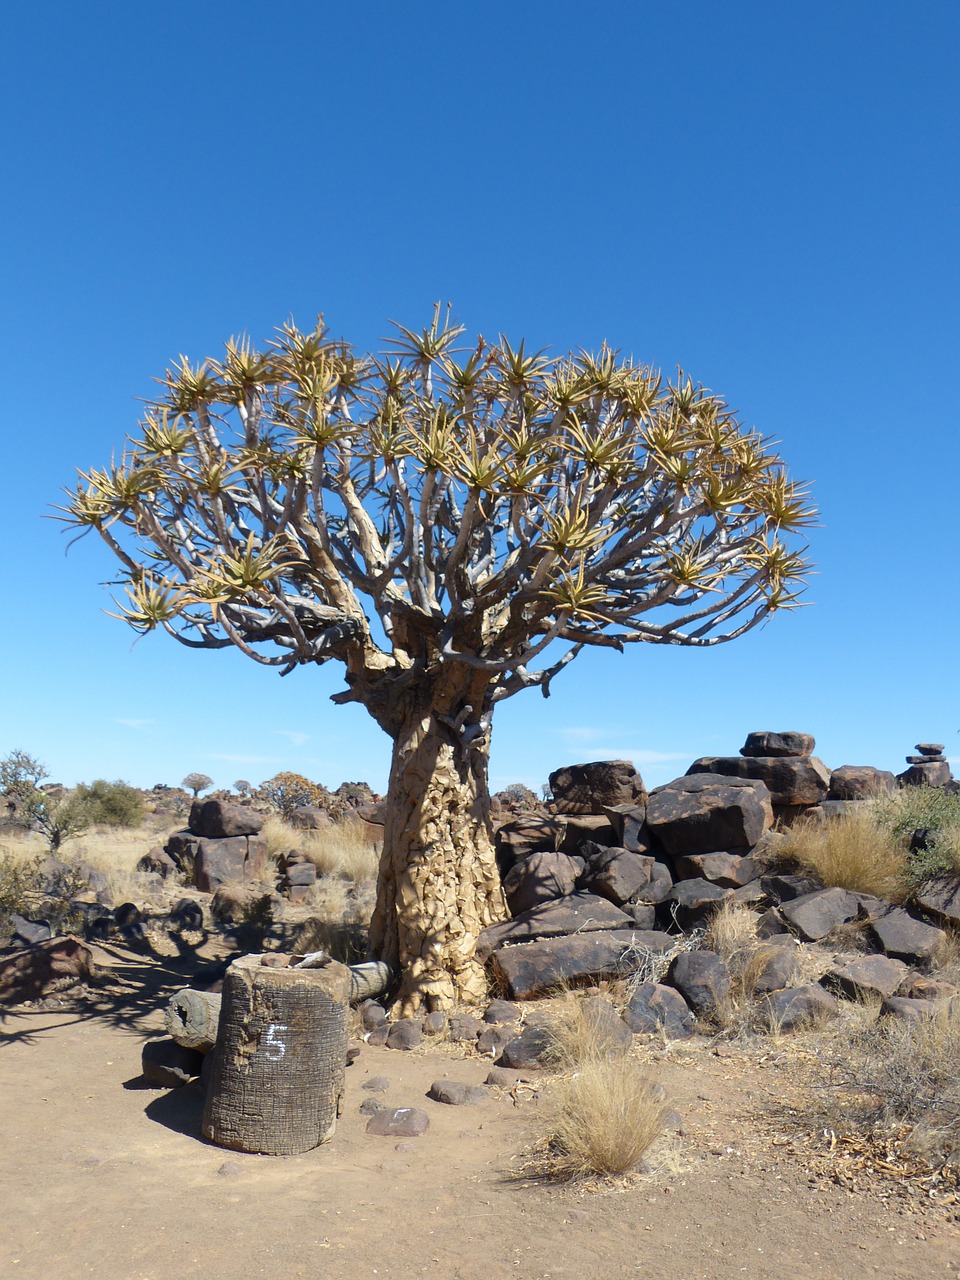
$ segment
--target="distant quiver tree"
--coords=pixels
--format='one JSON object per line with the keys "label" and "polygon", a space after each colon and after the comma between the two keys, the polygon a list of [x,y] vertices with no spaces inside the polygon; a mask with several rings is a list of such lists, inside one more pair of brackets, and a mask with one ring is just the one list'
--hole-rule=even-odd
{"label": "distant quiver tree", "polygon": [[194,798],[197,798],[199,792],[210,788],[213,784],[213,779],[203,773],[193,772],[185,776],[182,781],[182,786],[190,790]]}
{"label": "distant quiver tree", "polygon": [[439,306],[422,332],[398,326],[385,356],[361,356],[319,322],[311,333],[286,323],[264,350],[231,338],[222,357],[195,365],[183,356],[160,380],[165,392],[148,410],[118,464],[83,473],[63,512],[70,525],[98,531],[121,563],[128,599],[120,615],[141,633],[160,628],[187,646],[206,650],[232,646],[283,675],[307,663],[343,662],[346,687],[333,702],[360,702],[394,741],[371,950],[403,972],[398,1009],[437,1008],[480,998],[485,986],[474,948],[481,929],[506,915],[493,852],[487,774],[492,715],[498,703],[528,688],[549,696],[551,681],[586,647],[649,643],[706,646],[740,637],[775,611],[795,605],[806,562],[786,537],[813,520],[805,492],[789,479],[767,440],[742,427],[723,400],[679,373],[674,382],[606,347],[554,359],[500,339],[457,348],[463,331]]}

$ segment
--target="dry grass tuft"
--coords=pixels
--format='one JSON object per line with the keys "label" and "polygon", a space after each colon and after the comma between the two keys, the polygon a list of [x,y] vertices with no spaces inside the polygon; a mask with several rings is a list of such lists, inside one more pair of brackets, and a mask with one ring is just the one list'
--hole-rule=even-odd
{"label": "dry grass tuft", "polygon": [[757,916],[750,908],[743,904],[728,900],[722,903],[708,920],[701,946],[720,955],[728,964],[746,953],[752,953],[757,945],[756,928]]}
{"label": "dry grass tuft", "polygon": [[593,1059],[583,1062],[576,1071],[555,1081],[546,1105],[544,1134],[537,1155],[540,1175],[563,1180],[592,1176],[611,1177],[634,1171],[663,1133],[670,1110],[663,1089],[641,1064],[630,1057]]}
{"label": "dry grass tuft", "polygon": [[871,894],[893,901],[900,900],[906,893],[907,854],[902,842],[892,831],[880,825],[870,811],[847,813],[829,821],[798,821],[788,832],[778,848],[778,856],[815,874],[824,884]]}

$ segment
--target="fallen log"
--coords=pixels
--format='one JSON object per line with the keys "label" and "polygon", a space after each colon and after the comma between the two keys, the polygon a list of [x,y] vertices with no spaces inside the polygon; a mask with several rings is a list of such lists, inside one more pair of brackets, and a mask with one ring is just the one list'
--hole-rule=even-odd
{"label": "fallen log", "polygon": [[184,988],[170,998],[165,1011],[165,1027],[167,1034],[181,1046],[205,1053],[212,1049],[216,1040],[221,1010],[221,994]]}

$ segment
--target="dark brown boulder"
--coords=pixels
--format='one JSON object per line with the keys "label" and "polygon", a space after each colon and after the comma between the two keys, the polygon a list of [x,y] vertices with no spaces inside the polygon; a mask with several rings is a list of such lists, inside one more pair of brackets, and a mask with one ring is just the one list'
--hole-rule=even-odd
{"label": "dark brown boulder", "polygon": [[563,841],[566,827],[562,819],[536,816],[524,816],[505,823],[498,828],[495,835],[496,858],[501,875],[505,875],[517,861],[533,853],[557,851]]}
{"label": "dark brown boulder", "polygon": [[676,941],[670,935],[656,931],[612,930],[549,938],[504,948],[493,953],[490,963],[495,975],[512,998],[528,1000],[563,985],[582,985],[602,979],[622,976],[630,972],[635,962],[631,958],[631,951],[641,948],[660,954],[670,949]]}
{"label": "dark brown boulder", "polygon": [[315,806],[303,805],[293,809],[289,816],[290,825],[299,830],[325,830],[333,826],[333,820],[325,810]]}
{"label": "dark brown boulder", "polygon": [[780,905],[780,914],[790,927],[806,941],[811,942],[819,941],[839,926],[857,917],[860,911],[860,898],[854,893],[844,889],[833,887],[815,891]]}
{"label": "dark brown boulder", "polygon": [[829,782],[828,800],[853,801],[864,799],[877,795],[893,793],[897,787],[894,773],[869,766],[844,765],[833,771]]}
{"label": "dark brown boulder", "polygon": [[646,792],[642,779],[630,761],[602,761],[568,766],[555,771],[548,776],[555,809],[559,814],[603,814],[605,807],[627,804],[646,804]]}
{"label": "dark brown boulder", "polygon": [[584,892],[577,892],[567,897],[551,901],[520,914],[513,919],[489,926],[480,933],[476,950],[477,959],[484,961],[498,948],[542,938],[612,929],[629,929],[633,923],[631,918],[604,898]]}
{"label": "dark brown boulder", "polygon": [[559,851],[572,855],[578,855],[581,851],[580,846],[587,841],[601,845],[610,846],[618,844],[614,828],[609,819],[603,815],[569,815],[564,817],[565,833]]}
{"label": "dark brown boulder", "polygon": [[688,771],[689,775],[714,774],[732,778],[752,779],[762,782],[768,789],[772,804],[776,806],[802,806],[817,804],[826,797],[830,784],[830,773],[820,760],[814,756],[766,757],[739,757],[703,757],[694,762]]}
{"label": "dark brown boulder", "polygon": [[888,905],[870,919],[869,931],[877,944],[886,955],[913,964],[930,959],[946,938],[945,931],[915,918],[904,908]]}
{"label": "dark brown boulder", "polygon": [[955,924],[960,923],[960,877],[952,873],[936,877],[926,882],[915,895],[915,903],[924,910],[938,918]]}
{"label": "dark brown boulder", "polygon": [[193,834],[214,839],[218,839],[259,834],[263,825],[263,816],[250,808],[231,804],[217,799],[195,800],[191,807],[188,825]]}
{"label": "dark brown boulder", "polygon": [[700,878],[724,887],[735,889],[748,884],[759,878],[760,866],[750,856],[721,852],[683,856],[674,860],[674,872],[677,880]]}
{"label": "dark brown boulder", "polygon": [[583,859],[556,852],[537,852],[518,860],[503,879],[503,889],[511,914],[516,916],[544,903],[571,894],[584,867]]}
{"label": "dark brown boulder", "polygon": [[775,732],[750,732],[739,754],[745,757],[788,757],[811,756],[815,748],[815,738],[811,735],[795,731]]}
{"label": "dark brown boulder", "polygon": [[952,782],[953,776],[948,763],[933,760],[925,763],[913,764],[906,770],[896,776],[899,783],[904,786],[921,786],[942,787]]}
{"label": "dark brown boulder", "polygon": [[618,906],[644,897],[644,892],[650,884],[655,859],[651,856],[634,853],[622,848],[602,849],[594,846],[581,879],[581,885],[586,891],[600,895]]}
{"label": "dark brown boulder", "polygon": [[837,1000],[818,984],[814,983],[773,993],[761,1002],[757,1015],[759,1023],[772,1031],[789,1032],[806,1027],[819,1025],[837,1015],[838,1007]]}
{"label": "dark brown boulder", "polygon": [[686,932],[703,925],[733,894],[733,890],[699,878],[677,882],[664,902],[660,904],[659,913],[662,925],[674,924]]}
{"label": "dark brown boulder", "polygon": [[821,985],[831,993],[850,1000],[863,1000],[871,996],[890,997],[898,990],[908,969],[903,962],[883,955],[869,955],[859,957],[830,969],[820,979]]}
{"label": "dark brown boulder", "polygon": [[686,1039],[693,1035],[693,1013],[677,990],[662,984],[646,983],[637,988],[624,1010],[623,1019],[635,1034],[655,1033],[661,1030],[671,1039]]}
{"label": "dark brown boulder", "polygon": [[650,852],[650,842],[646,827],[646,805],[629,803],[620,805],[606,806],[604,811],[613,828],[615,839],[610,842],[633,852],[644,853]]}
{"label": "dark brown boulder", "polygon": [[91,977],[93,971],[91,951],[74,937],[57,937],[14,952],[0,959],[0,1004],[10,1004],[41,999],[53,991]]}
{"label": "dark brown boulder", "polygon": [[668,972],[668,980],[681,994],[686,1002],[698,1017],[705,1018],[712,1016],[730,993],[731,981],[729,970],[721,957],[710,950],[693,950],[680,953],[672,963]]}
{"label": "dark brown boulder", "polygon": [[137,861],[136,870],[142,872],[159,874],[164,880],[177,873],[178,867],[173,858],[158,845],[152,848]]}
{"label": "dark brown boulder", "polygon": [[773,815],[769,794],[762,782],[738,778],[720,778],[711,773],[687,775],[652,791],[647,807],[647,827],[653,842],[671,858],[691,854],[750,850],[772,824]]}

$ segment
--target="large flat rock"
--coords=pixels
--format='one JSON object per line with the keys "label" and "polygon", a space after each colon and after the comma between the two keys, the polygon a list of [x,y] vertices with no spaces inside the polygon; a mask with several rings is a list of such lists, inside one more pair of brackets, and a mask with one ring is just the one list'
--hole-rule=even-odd
{"label": "large flat rock", "polygon": [[488,926],[479,936],[476,953],[479,960],[484,961],[496,950],[502,947],[550,937],[607,930],[629,929],[633,924],[633,919],[605,898],[589,893],[575,893],[535,907],[510,920]]}
{"label": "large flat rock", "polygon": [[774,805],[814,805],[826,797],[830,787],[831,773],[818,757],[809,756],[769,756],[703,757],[694,762],[687,774],[711,773],[729,777],[757,780],[765,783]]}
{"label": "large flat rock", "polygon": [[643,948],[661,954],[674,946],[677,940],[664,932],[638,930],[612,930],[557,937],[505,947],[493,953],[490,963],[494,973],[514,999],[532,999],[563,984],[576,985],[624,975],[630,972],[636,962],[629,956],[632,948]]}

